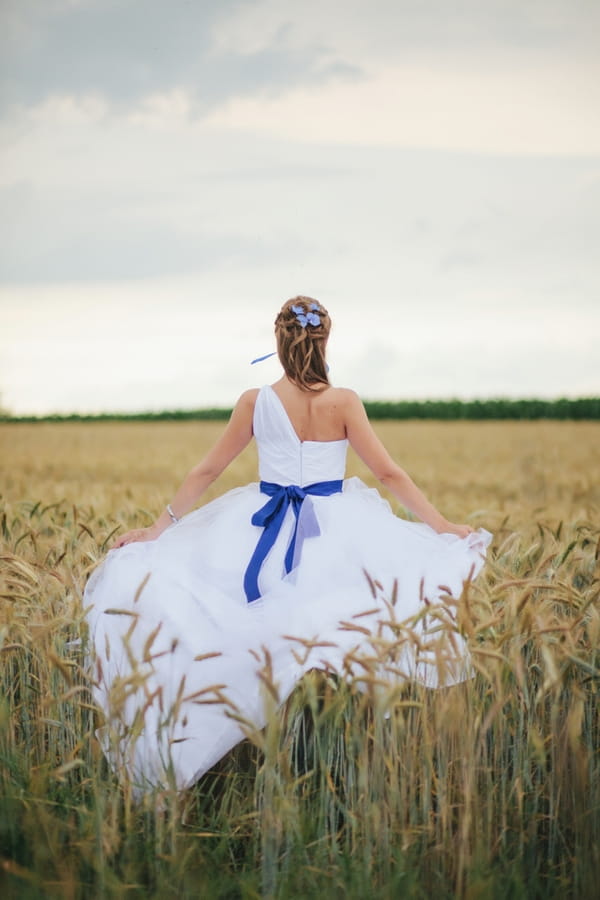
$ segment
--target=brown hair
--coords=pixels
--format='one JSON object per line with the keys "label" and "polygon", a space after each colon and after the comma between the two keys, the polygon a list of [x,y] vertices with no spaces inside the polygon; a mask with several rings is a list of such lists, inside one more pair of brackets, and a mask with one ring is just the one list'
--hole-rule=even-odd
{"label": "brown hair", "polygon": [[[312,390],[316,384],[330,385],[325,358],[326,343],[331,329],[331,322],[328,312],[322,305],[312,298],[304,296],[298,296],[285,302],[275,320],[275,332],[278,355],[287,377],[302,390]],[[309,319],[303,326],[301,319],[308,314],[318,317],[319,324],[312,324]]]}

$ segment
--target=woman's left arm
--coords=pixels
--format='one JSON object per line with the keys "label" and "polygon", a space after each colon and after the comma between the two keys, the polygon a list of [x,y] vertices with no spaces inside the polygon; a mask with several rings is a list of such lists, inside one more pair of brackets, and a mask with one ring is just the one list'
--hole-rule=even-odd
{"label": "woman's left arm", "polygon": [[[191,510],[208,487],[241,452],[249,443],[253,435],[253,419],[254,407],[258,391],[254,389],[243,393],[238,401],[222,436],[208,453],[186,476],[170,503],[171,509],[177,520]],[[173,523],[166,507],[153,524],[146,528],[134,529],[119,537],[113,544],[113,548],[118,548],[133,542],[154,540],[168,527]]]}

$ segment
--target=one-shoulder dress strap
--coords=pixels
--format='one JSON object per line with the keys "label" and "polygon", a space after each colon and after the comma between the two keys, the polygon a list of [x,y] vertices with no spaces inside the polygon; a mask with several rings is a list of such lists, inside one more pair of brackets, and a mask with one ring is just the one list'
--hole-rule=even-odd
{"label": "one-shoulder dress strap", "polygon": [[300,442],[287,413],[281,401],[278,396],[270,385],[264,385],[259,391],[255,405],[253,421],[254,434],[258,441],[264,440],[282,442],[297,448]]}

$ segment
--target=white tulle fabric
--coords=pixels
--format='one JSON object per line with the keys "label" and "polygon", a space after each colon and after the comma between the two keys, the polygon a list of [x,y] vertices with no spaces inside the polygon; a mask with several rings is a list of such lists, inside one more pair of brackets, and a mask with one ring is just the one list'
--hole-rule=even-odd
{"label": "white tulle fabric", "polygon": [[[481,567],[491,535],[481,529],[463,540],[396,517],[379,493],[355,478],[345,480],[342,493],[310,498],[322,534],[304,541],[299,565],[286,576],[283,561],[294,523],[291,509],[259,576],[262,598],[248,605],[243,588],[244,573],[263,529],[251,524],[251,516],[268,501],[256,482],[230,492],[185,517],[153,542],[131,544],[110,552],[90,578],[85,593],[96,701],[106,713],[106,724],[98,733],[111,765],[127,774],[138,788],[157,785],[189,786],[245,736],[249,727],[263,726],[273,693],[265,690],[265,678],[283,702],[306,671],[320,667],[350,678],[377,678],[395,683],[414,678],[432,687],[458,681],[470,675],[467,649],[453,624],[454,607],[448,598],[460,596],[465,579],[474,577]],[[303,485],[344,478],[347,441],[300,442],[274,389],[266,385],[259,391],[253,419],[262,481]],[[441,599],[445,601],[430,621],[425,617],[401,627],[398,623],[427,611]],[[440,644],[440,623],[448,625]],[[381,646],[395,648],[382,655]]]}

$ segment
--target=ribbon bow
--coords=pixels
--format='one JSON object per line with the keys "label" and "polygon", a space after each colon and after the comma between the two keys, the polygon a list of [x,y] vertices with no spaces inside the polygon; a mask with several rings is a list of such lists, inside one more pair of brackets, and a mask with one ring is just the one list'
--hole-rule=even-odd
{"label": "ribbon bow", "polygon": [[293,533],[285,557],[285,572],[290,573],[300,560],[302,545],[305,538],[317,536],[321,534],[312,503],[303,506],[308,495],[319,496],[327,496],[342,491],[343,480],[331,480],[317,483],[303,487],[295,485],[282,485],[261,481],[260,486],[261,492],[269,495],[271,499],[252,516],[251,523],[264,528],[247,568],[244,578],[244,588],[248,603],[252,602],[260,597],[258,578],[263,563],[274,544],[281,528],[288,508],[291,505],[295,518]]}
{"label": "ribbon bow", "polygon": [[293,305],[291,308],[296,315],[297,320],[302,327],[306,327],[307,324],[317,326],[321,324],[320,318],[316,313],[321,311],[319,306],[312,302],[308,312],[305,312],[303,306]]}

